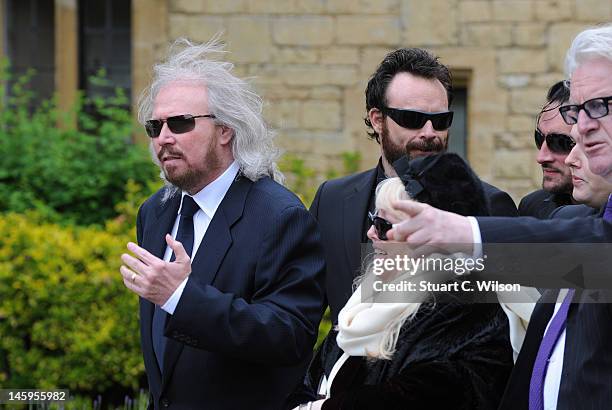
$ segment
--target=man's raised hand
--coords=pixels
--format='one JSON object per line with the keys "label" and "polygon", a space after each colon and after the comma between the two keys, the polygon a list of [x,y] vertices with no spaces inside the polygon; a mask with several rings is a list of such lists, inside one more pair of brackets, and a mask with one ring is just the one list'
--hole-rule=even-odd
{"label": "man's raised hand", "polygon": [[128,250],[135,256],[125,253],[120,256],[123,264],[120,269],[125,286],[140,296],[159,306],[163,305],[191,272],[191,261],[182,244],[167,234],[165,240],[175,255],[175,261],[167,262],[153,255],[145,249],[132,242],[127,243]]}

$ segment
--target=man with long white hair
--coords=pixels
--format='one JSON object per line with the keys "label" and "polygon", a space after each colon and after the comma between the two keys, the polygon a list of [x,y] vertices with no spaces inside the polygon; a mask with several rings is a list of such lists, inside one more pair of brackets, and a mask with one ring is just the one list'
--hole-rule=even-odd
{"label": "man with long white hair", "polygon": [[323,308],[323,255],[316,223],[298,198],[278,183],[283,179],[275,164],[278,152],[273,143],[272,134],[262,117],[262,101],[245,82],[232,74],[232,64],[215,59],[224,47],[216,38],[205,44],[194,44],[186,40],[175,41],[167,60],[155,66],[152,84],[143,94],[140,101],[139,118],[151,140],[151,150],[166,185],[146,201],[139,210],[137,224],[138,245],[130,242],[127,246],[131,254],[123,254],[121,272],[125,286],[140,296],[141,340],[150,393],[150,408],[196,409],[279,408],[287,395],[301,379],[310,358]]}

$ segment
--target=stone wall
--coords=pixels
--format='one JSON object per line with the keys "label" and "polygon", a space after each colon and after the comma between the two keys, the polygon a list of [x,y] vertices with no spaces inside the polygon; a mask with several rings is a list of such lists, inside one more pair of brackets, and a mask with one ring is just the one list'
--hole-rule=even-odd
{"label": "stone wall", "polygon": [[[535,116],[542,104],[548,87],[563,77],[564,54],[575,34],[590,25],[612,20],[612,2],[602,0],[278,0],[167,0],[156,44],[162,38],[168,41],[183,35],[198,41],[205,41],[222,29],[238,75],[254,77],[254,84],[266,101],[266,117],[278,131],[279,143],[286,151],[300,155],[320,171],[341,167],[338,153],[359,150],[363,155],[362,168],[372,167],[379,155],[378,145],[367,138],[363,122],[365,85],[370,74],[388,51],[404,46],[429,48],[441,58],[468,88],[468,159],[484,179],[508,190],[517,199],[540,184],[541,172],[535,161],[533,134]],[[143,61],[134,76],[141,78],[147,61]]]}

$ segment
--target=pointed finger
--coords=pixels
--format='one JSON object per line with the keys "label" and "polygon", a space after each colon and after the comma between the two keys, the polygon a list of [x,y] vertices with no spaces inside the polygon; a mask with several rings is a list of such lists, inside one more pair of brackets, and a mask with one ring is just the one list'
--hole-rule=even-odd
{"label": "pointed finger", "polygon": [[131,252],[140,260],[145,264],[149,266],[156,262],[159,262],[161,259],[152,254],[145,249],[130,241],[127,245],[128,250]]}
{"label": "pointed finger", "polygon": [[391,205],[393,209],[406,213],[408,216],[413,217],[418,215],[430,206],[429,205],[421,203],[411,200],[396,200],[391,202]]}

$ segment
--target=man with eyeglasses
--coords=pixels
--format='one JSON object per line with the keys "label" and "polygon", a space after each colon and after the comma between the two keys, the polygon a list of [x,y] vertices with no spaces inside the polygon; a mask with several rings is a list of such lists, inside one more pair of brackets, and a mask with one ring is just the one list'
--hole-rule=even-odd
{"label": "man with eyeglasses", "polygon": [[[361,244],[368,242],[367,231],[372,224],[368,215],[374,212],[374,199],[376,185],[387,177],[397,176],[392,164],[407,154],[412,158],[444,152],[448,145],[449,131],[454,113],[449,110],[452,100],[452,82],[449,69],[427,50],[415,48],[402,48],[388,54],[371,77],[366,88],[366,114],[365,123],[369,129],[369,136],[379,144],[381,156],[376,167],[367,171],[342,178],[324,182],[319,188],[310,210],[319,222],[327,261],[326,292],[333,322],[336,323],[338,313],[348,300],[352,292],[352,284],[361,267]],[[516,206],[508,194],[488,184],[483,183],[491,215],[517,216]]]}
{"label": "man with eyeglasses", "polygon": [[538,150],[536,160],[541,166],[543,174],[542,189],[530,193],[520,201],[518,209],[521,216],[532,216],[542,219],[547,219],[555,209],[561,206],[572,204],[572,178],[569,167],[565,163],[565,159],[573,146],[573,142],[570,136],[571,125],[566,124],[559,112],[559,106],[567,102],[569,98],[569,90],[565,85],[564,81],[559,81],[550,88],[547,95],[547,102],[538,115],[536,123],[535,135],[535,144]]}
{"label": "man with eyeglasses", "polygon": [[[603,264],[599,272],[583,272],[581,268],[578,275],[568,276],[568,270],[552,272],[559,281],[575,285],[577,289],[570,289],[553,296],[551,304],[538,304],[531,317],[528,331],[500,409],[608,409],[612,400],[612,312],[610,292],[581,289],[598,275],[604,275],[596,287],[608,286],[611,274],[608,249],[603,249],[594,259],[581,261],[575,258],[569,268],[592,262]],[[575,243],[584,244],[603,243],[598,249],[612,243],[612,201],[610,197],[597,218],[582,217],[569,219],[541,220],[525,217],[518,218],[466,217],[438,210],[424,204],[398,202],[395,207],[411,217],[395,225],[387,234],[391,240],[405,241],[412,250],[435,245],[438,252],[445,247],[447,252],[461,251],[478,254],[480,246],[485,254],[498,243]],[[612,118],[610,104],[612,100],[612,23],[585,30],[576,36],[566,56],[566,73],[570,80],[570,102],[560,107],[559,112],[566,123],[573,126],[572,133],[587,159],[590,171],[612,183]],[[505,280],[512,281],[512,275],[508,275]]]}
{"label": "man with eyeglasses", "polygon": [[231,64],[216,59],[224,50],[217,37],[206,44],[194,44],[182,39],[174,43],[168,60],[155,66],[153,82],[140,101],[139,117],[151,139],[151,150],[166,185],[146,201],[139,210],[137,224],[138,245],[130,242],[120,270],[125,286],[140,297],[141,341],[150,394],[149,408],[205,409],[280,409],[286,397],[302,379],[311,356],[323,310],[324,295],[323,288],[324,258],[316,222],[297,197],[277,182],[283,180],[275,164],[277,153],[270,131],[261,115],[262,102],[247,83],[233,75]]}

